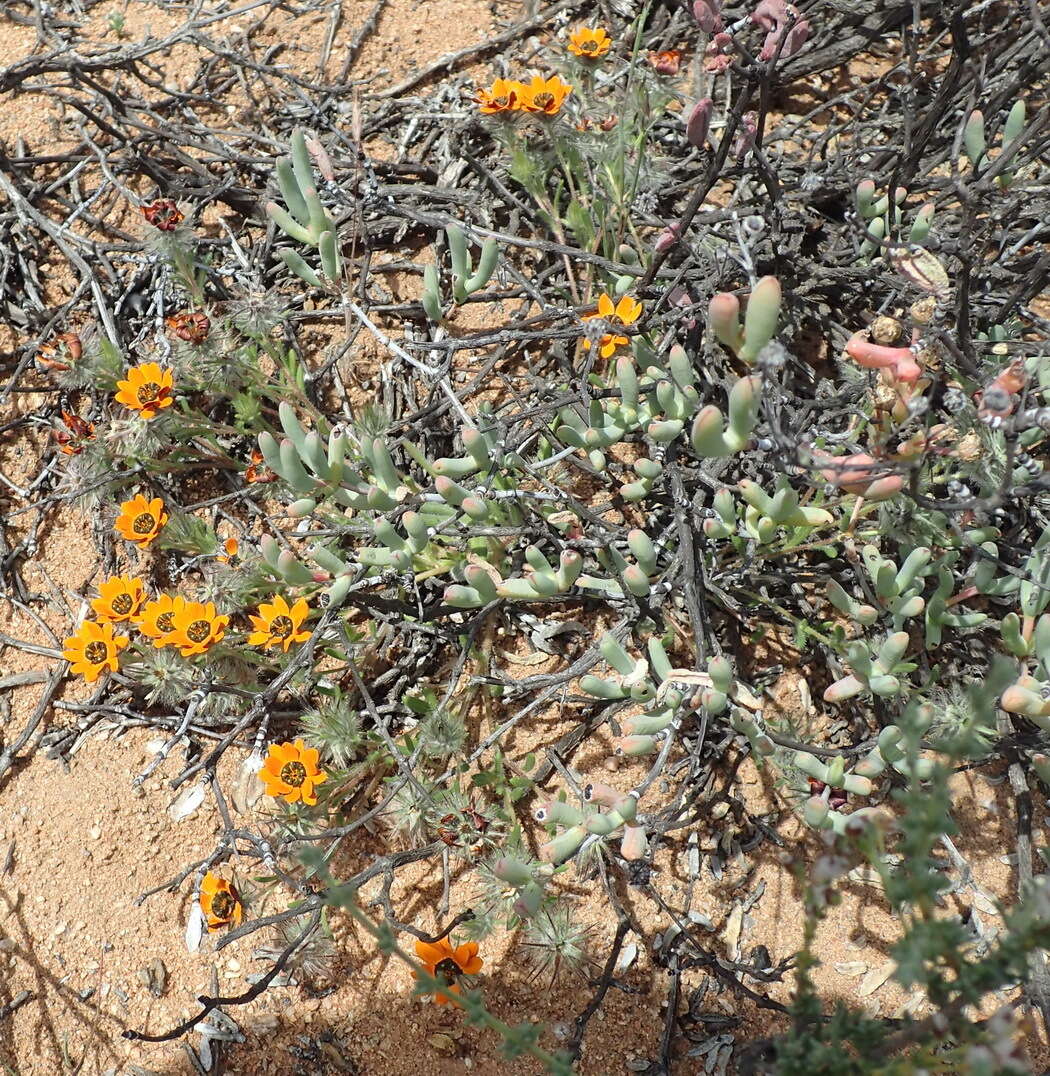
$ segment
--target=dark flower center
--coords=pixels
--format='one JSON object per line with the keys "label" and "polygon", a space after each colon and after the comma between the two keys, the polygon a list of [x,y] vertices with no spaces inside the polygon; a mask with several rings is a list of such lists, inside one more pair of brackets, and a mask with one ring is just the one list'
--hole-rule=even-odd
{"label": "dark flower center", "polygon": [[169,634],[173,629],[173,612],[169,611],[159,615],[156,620],[156,625],[159,630]]}
{"label": "dark flower center", "polygon": [[533,99],[535,104],[542,110],[547,111],[554,103],[554,95],[548,92],[543,92],[535,95]]}
{"label": "dark flower center", "polygon": [[111,609],[119,615],[127,615],[131,610],[133,606],[133,600],[129,594],[124,593],[116,596],[111,603]]}
{"label": "dark flower center", "polygon": [[455,983],[461,975],[461,969],[454,959],[449,957],[444,959],[435,966],[435,976],[450,984]]}
{"label": "dark flower center", "polygon": [[579,47],[584,53],[592,53],[596,52],[599,46],[598,42],[594,40],[587,40],[589,41],[582,42]]}
{"label": "dark flower center", "polygon": [[142,535],[150,534],[156,528],[156,519],[152,514],[147,512],[136,516],[132,524],[132,529],[135,534]]}
{"label": "dark flower center", "polygon": [[271,634],[284,639],[294,631],[294,625],[292,621],[289,617],[281,615],[276,617],[271,621],[270,630]]}
{"label": "dark flower center", "polygon": [[292,787],[298,788],[302,786],[306,780],[307,776],[307,772],[305,767],[301,762],[295,761],[291,761],[284,764],[280,771],[280,777],[283,782]]}
{"label": "dark flower center", "polygon": [[90,664],[95,665],[101,664],[106,661],[108,654],[108,647],[104,642],[98,641],[92,641],[85,646],[84,651],[84,655],[86,659]]}
{"label": "dark flower center", "polygon": [[186,631],[187,636],[195,643],[200,643],[207,639],[211,633],[212,626],[210,621],[201,619],[192,622],[189,626]]}
{"label": "dark flower center", "polygon": [[137,390],[136,394],[138,402],[143,405],[153,403],[157,401],[162,390],[160,384],[153,382],[147,382],[140,386]]}
{"label": "dark flower center", "polygon": [[509,104],[509,95],[504,95],[502,96],[492,98],[490,103],[493,107],[500,108],[506,108]]}
{"label": "dark flower center", "polygon": [[211,914],[216,918],[225,920],[231,918],[235,908],[236,902],[232,894],[227,891],[220,891],[213,895],[211,903]]}

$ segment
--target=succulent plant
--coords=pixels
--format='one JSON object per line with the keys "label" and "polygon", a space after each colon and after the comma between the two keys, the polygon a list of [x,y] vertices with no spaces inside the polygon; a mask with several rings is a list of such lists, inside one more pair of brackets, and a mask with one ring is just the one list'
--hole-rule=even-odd
{"label": "succulent plant", "polygon": [[276,163],[278,185],[285,203],[284,207],[273,201],[266,204],[266,212],[285,235],[299,243],[314,248],[318,251],[325,280],[321,280],[299,253],[294,248],[281,248],[278,252],[287,267],[308,284],[318,288],[333,288],[338,284],[341,274],[341,263],[335,225],[319,198],[305,132],[298,128],[291,137],[291,155],[279,158]]}

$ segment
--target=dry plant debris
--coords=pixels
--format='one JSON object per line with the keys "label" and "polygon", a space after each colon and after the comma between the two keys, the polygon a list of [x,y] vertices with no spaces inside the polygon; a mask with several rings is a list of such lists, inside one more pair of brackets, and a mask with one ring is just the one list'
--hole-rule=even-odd
{"label": "dry plant debris", "polygon": [[0,12],[0,816],[0,1063],[7,1072],[513,1073],[1011,1073],[1044,1066],[1050,991],[1045,789],[1050,785],[1050,520],[1045,441],[1050,426],[1047,21],[1038,4],[785,1],[520,5],[444,0],[406,10],[385,0],[169,4],[2,0]]}

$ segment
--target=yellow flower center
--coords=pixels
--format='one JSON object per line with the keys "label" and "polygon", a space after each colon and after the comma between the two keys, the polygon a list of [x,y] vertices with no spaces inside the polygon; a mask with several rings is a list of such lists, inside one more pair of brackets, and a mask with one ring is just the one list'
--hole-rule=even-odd
{"label": "yellow flower center", "polygon": [[284,638],[291,634],[295,628],[291,618],[281,615],[276,617],[271,621],[270,628],[271,634],[280,638]]}
{"label": "yellow flower center", "polygon": [[156,619],[156,625],[159,630],[163,632],[168,633],[173,630],[173,612],[169,611],[159,615]]}
{"label": "yellow flower center", "polygon": [[135,517],[132,524],[133,533],[140,535],[146,535],[152,533],[156,527],[156,519],[151,513],[147,512]]}
{"label": "yellow flower center", "polygon": [[554,95],[548,92],[543,92],[536,94],[533,98],[534,103],[542,110],[546,111],[553,105],[555,100]]}
{"label": "yellow flower center", "polygon": [[211,901],[211,915],[216,918],[226,920],[232,918],[236,903],[235,899],[228,891],[221,891],[214,894]]}
{"label": "yellow flower center", "polygon": [[192,642],[196,643],[200,643],[207,639],[211,633],[212,628],[211,621],[202,619],[192,622],[185,632]]}
{"label": "yellow flower center", "polygon": [[435,966],[435,976],[442,979],[447,983],[451,984],[456,982],[461,973],[461,969],[454,959],[450,957],[444,959]]}
{"label": "yellow flower center", "polygon": [[152,382],[146,382],[137,389],[136,396],[140,405],[147,405],[156,402],[161,392],[161,387],[158,383]]}
{"label": "yellow flower center", "polygon": [[133,599],[129,594],[125,593],[116,596],[111,602],[111,610],[118,615],[124,616],[131,612],[133,605]]}
{"label": "yellow flower center", "polygon": [[108,647],[104,642],[98,641],[92,641],[87,644],[84,649],[84,657],[91,665],[98,665],[104,663],[108,657]]}
{"label": "yellow flower center", "polygon": [[280,771],[280,777],[283,782],[289,786],[297,788],[302,786],[306,780],[307,776],[307,772],[305,767],[301,762],[295,761],[291,761],[284,764]]}

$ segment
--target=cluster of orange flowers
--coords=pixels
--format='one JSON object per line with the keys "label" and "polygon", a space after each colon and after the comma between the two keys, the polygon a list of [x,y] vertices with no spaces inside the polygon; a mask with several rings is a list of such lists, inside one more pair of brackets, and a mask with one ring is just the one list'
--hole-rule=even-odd
{"label": "cluster of orange flowers", "polygon": [[[148,602],[143,580],[115,575],[99,586],[99,596],[90,603],[98,620],[84,622],[75,635],[64,640],[63,656],[72,663],[72,672],[93,683],[105,670],[116,671],[119,666],[118,654],[130,643],[127,635],[114,635],[114,625],[132,624],[155,648],[176,647],[184,658],[203,654],[223,639],[231,617],[217,612],[213,602],[190,601],[180,596],[163,593]],[[286,654],[292,644],[307,641],[312,633],[302,627],[309,612],[307,602],[301,598],[290,605],[284,597],[277,595],[268,603],[260,603],[258,616],[249,616],[254,629],[248,636],[248,644],[269,649],[280,646]]]}
{"label": "cluster of orange flowers", "polygon": [[[319,752],[314,748],[308,748],[300,738],[293,743],[270,744],[267,757],[258,775],[264,786],[266,795],[293,803],[300,802],[311,806],[317,803],[316,786],[327,781],[327,774],[319,768]],[[202,880],[198,898],[200,908],[205,918],[209,932],[215,932],[225,926],[241,924],[244,908],[238,892],[232,883],[208,871]]]}
{"label": "cluster of orange flowers", "polygon": [[164,594],[149,602],[142,579],[123,576],[113,576],[99,586],[99,596],[90,603],[98,620],[84,622],[75,635],[65,639],[63,656],[72,663],[72,672],[93,683],[105,670],[116,671],[119,666],[118,654],[130,641],[126,635],[114,635],[114,626],[125,623],[135,625],[143,636],[152,640],[155,647],[176,646],[184,657],[202,654],[211,646],[222,639],[231,617],[218,614],[213,602],[200,603]]}
{"label": "cluster of orange flowers", "polygon": [[[550,116],[556,116],[574,87],[555,75],[548,78],[534,76],[529,83],[506,79],[496,79],[488,89],[479,89],[476,98],[480,113],[488,115],[522,112]],[[612,46],[612,39],[603,28],[579,27],[570,34],[568,51],[586,61],[597,60],[606,54]]]}
{"label": "cluster of orange flowers", "polygon": [[480,113],[488,115],[511,112],[525,112],[553,117],[557,115],[573,87],[562,80],[558,74],[545,79],[541,76],[534,76],[529,84],[513,80],[497,79],[488,90],[479,90],[477,96]]}
{"label": "cluster of orange flowers", "polygon": [[[155,362],[145,362],[129,369],[125,378],[118,381],[113,401],[135,412],[144,420],[150,420],[174,403],[174,371]],[[43,373],[55,374],[69,371],[83,355],[83,345],[76,333],[62,333],[41,346],[36,356],[36,367]],[[95,437],[95,424],[63,410],[61,415],[65,428],[56,430],[54,435],[64,455],[79,455],[85,444]],[[204,314],[185,312],[166,319],[169,328],[179,339],[198,344],[207,338],[210,322]]]}

